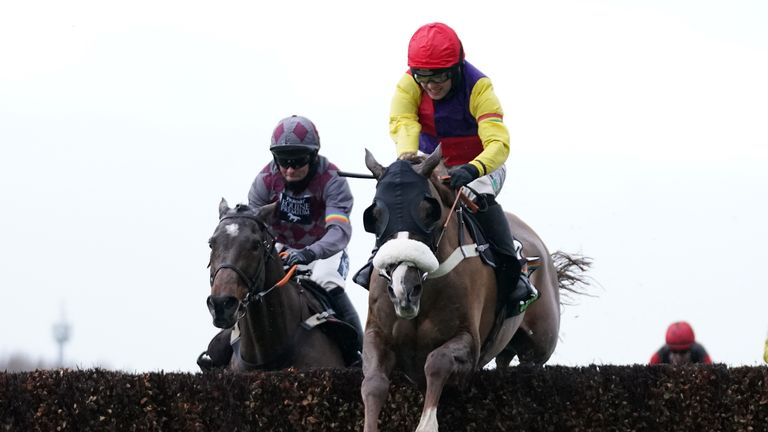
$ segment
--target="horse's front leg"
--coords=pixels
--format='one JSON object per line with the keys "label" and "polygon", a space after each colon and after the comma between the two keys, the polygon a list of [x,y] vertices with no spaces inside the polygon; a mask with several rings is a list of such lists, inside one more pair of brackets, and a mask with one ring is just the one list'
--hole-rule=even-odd
{"label": "horse's front leg", "polygon": [[475,344],[469,333],[461,333],[431,352],[428,356],[424,368],[427,384],[423,411],[416,432],[438,432],[437,412],[438,404],[443,390],[450,377],[455,375],[463,378],[473,371],[476,361],[476,354],[477,350],[473,348]]}
{"label": "horse's front leg", "polygon": [[364,377],[361,387],[361,393],[364,405],[364,432],[378,432],[378,418],[387,397],[390,384],[390,375],[394,367],[395,361],[394,352],[384,346],[383,339],[379,330],[366,330],[363,347],[363,369]]}

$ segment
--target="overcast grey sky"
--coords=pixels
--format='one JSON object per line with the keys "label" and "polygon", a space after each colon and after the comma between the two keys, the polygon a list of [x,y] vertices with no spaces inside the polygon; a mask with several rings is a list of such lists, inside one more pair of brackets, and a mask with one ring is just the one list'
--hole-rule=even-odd
{"label": "overcast grey sky", "polygon": [[[406,2],[395,0],[363,7],[361,2],[64,1],[32,1],[0,3],[0,272],[3,276],[0,358],[18,352],[53,362],[57,356],[51,328],[64,310],[73,332],[64,354],[69,365],[102,366],[130,371],[196,371],[195,359],[215,332],[204,302],[209,292],[207,240],[216,225],[218,201],[245,202],[253,176],[269,160],[268,139],[278,120],[292,113],[308,116],[319,126],[323,153],[344,170],[364,173],[364,147],[385,164],[396,156],[387,129],[389,102],[396,83],[405,70],[407,41],[419,25],[438,20],[453,26],[463,41],[468,59],[493,79],[513,141],[507,183],[499,201],[537,230],[550,249],[581,253],[594,259],[595,296],[564,308],[560,342],[550,363],[567,365],[644,363],[662,342],[668,323],[688,319],[713,359],[733,365],[757,365],[768,328],[765,275],[768,172],[768,3],[761,1],[690,1]],[[350,249],[353,271],[366,261],[374,237],[362,229],[362,211],[372,200],[374,185],[371,180],[349,179],[356,199]],[[363,319],[367,312],[367,292],[349,280],[348,291]]]}

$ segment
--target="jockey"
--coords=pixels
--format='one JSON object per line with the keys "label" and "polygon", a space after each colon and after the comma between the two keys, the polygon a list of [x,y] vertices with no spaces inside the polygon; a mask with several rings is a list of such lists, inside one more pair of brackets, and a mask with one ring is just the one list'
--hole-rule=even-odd
{"label": "jockey", "polygon": [[[273,158],[257,175],[251,186],[248,196],[250,207],[257,208],[279,201],[274,220],[269,228],[275,234],[276,240],[286,253],[285,265],[298,265],[300,270],[311,270],[309,278],[328,292],[337,318],[351,325],[357,333],[356,347],[361,353],[363,333],[359,317],[345,291],[345,281],[349,267],[349,260],[346,249],[351,237],[352,230],[349,218],[353,204],[353,198],[347,180],[337,174],[338,168],[324,157],[319,155],[320,141],[316,127],[308,118],[294,115],[281,120],[273,131],[270,148]],[[203,371],[228,364],[231,353],[226,329],[214,337],[212,344],[216,348],[207,352],[208,358],[197,359]]]}
{"label": "jockey", "polygon": [[270,228],[275,233],[277,241],[284,246],[288,254],[285,261],[287,265],[298,264],[299,268],[312,270],[309,278],[323,288],[330,294],[337,317],[353,326],[358,333],[358,347],[362,350],[362,329],[359,317],[345,291],[345,281],[349,267],[349,260],[346,249],[351,237],[352,229],[349,218],[353,204],[353,199],[347,180],[337,174],[338,168],[323,156],[319,155],[320,141],[316,126],[307,118],[295,115],[280,120],[272,135],[270,149],[274,159],[255,177],[248,195],[250,207],[258,208],[279,200],[278,214]]}
{"label": "jockey", "polygon": [[[391,103],[390,118],[390,133],[400,159],[405,159],[419,152],[431,153],[440,143],[445,164],[449,168],[451,188],[458,189],[465,185],[478,195],[469,192],[470,198],[487,203],[487,208],[475,215],[494,250],[497,260],[497,276],[501,286],[510,287],[508,297],[508,316],[518,315],[538,298],[538,292],[529,281],[527,273],[520,270],[526,261],[522,256],[522,245],[512,237],[504,211],[494,198],[500,191],[506,176],[505,164],[510,150],[509,132],[503,122],[503,112],[489,78],[464,59],[463,46],[454,30],[442,23],[430,23],[419,28],[411,38],[408,50],[408,70],[399,81]],[[368,287],[371,266],[370,262],[352,278],[359,285]]]}
{"label": "jockey", "polygon": [[703,346],[695,341],[695,335],[690,324],[684,321],[672,323],[668,328],[666,334],[666,344],[661,347],[652,357],[650,361],[650,365],[663,364],[672,364],[677,365],[695,363],[708,364],[712,364],[712,360]]}

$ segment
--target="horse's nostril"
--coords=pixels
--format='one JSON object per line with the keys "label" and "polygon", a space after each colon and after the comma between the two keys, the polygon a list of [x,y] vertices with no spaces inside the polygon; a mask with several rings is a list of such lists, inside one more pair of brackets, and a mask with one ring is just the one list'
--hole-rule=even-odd
{"label": "horse's nostril", "polygon": [[237,308],[239,303],[237,298],[231,296],[223,297],[218,297],[210,296],[207,300],[208,310],[213,314],[230,313]]}
{"label": "horse's nostril", "polygon": [[228,297],[225,302],[224,305],[225,309],[232,309],[237,307],[238,303],[237,299],[233,297]]}

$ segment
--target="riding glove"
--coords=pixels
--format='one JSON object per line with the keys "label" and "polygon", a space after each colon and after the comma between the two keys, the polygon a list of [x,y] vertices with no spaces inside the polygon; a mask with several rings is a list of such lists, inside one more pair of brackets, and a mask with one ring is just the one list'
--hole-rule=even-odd
{"label": "riding glove", "polygon": [[301,265],[310,263],[316,259],[316,254],[312,250],[306,249],[296,250],[294,249],[289,251],[287,256],[285,260],[286,265],[291,266],[295,264]]}
{"label": "riding glove", "polygon": [[453,171],[450,175],[450,184],[451,188],[456,189],[466,185],[479,177],[479,171],[474,165],[470,164],[464,164]]}

